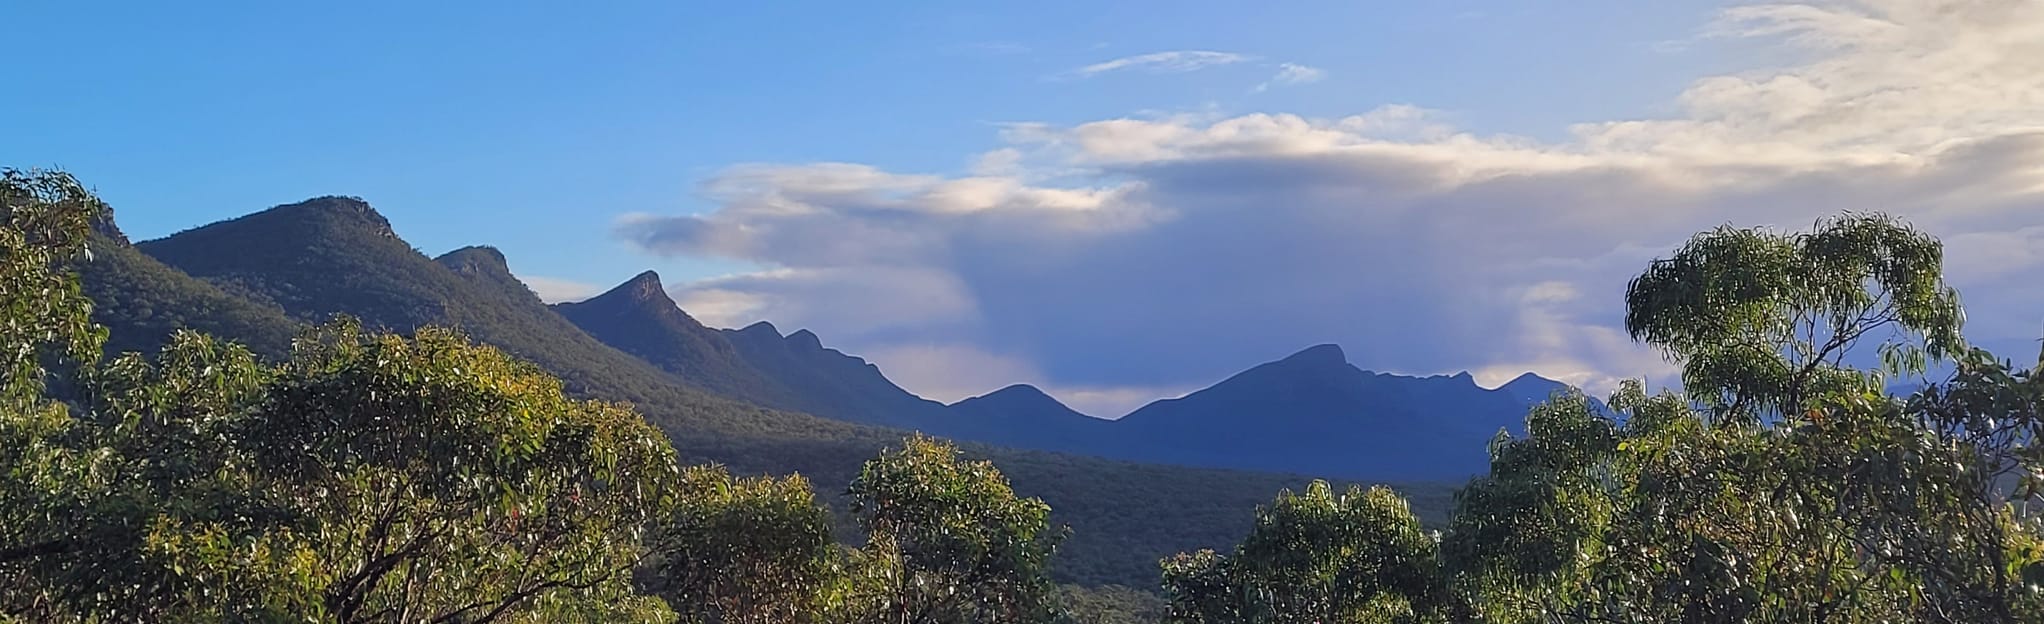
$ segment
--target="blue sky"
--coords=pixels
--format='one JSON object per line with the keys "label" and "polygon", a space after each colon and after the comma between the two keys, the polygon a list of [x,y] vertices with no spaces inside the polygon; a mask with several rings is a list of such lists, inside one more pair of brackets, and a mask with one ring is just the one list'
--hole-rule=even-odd
{"label": "blue sky", "polygon": [[830,343],[869,356],[909,388],[948,401],[1014,381],[1034,382],[1100,416],[1319,342],[1340,342],[1360,366],[1420,374],[1469,370],[1499,382],[1527,369],[1593,387],[1666,368],[1613,333],[1617,284],[1690,231],[1730,221],[1799,227],[1843,207],[1890,209],[1966,246],[1954,263],[1983,333],[2008,341],[2034,331],[2034,302],[1997,288],[2014,270],[2044,262],[2027,137],[2039,112],[2038,13],[2029,3],[1976,3],[1945,11],[1930,0],[1828,0],[1780,5],[1587,0],[1582,2],[1014,3],[349,3],[30,3],[7,8],[11,92],[0,98],[0,165],[65,167],[99,189],[133,237],[148,238],[320,194],[362,195],[427,254],[478,243],[503,248],[516,272],[545,293],[602,287],[654,267],[699,318],[725,325],[760,319],[816,328]]}
{"label": "blue sky", "polygon": [[[1712,60],[1701,54],[1654,53],[1654,43],[1687,38],[1710,9],[1701,3],[1586,2],[1300,3],[1280,9],[1244,10],[1240,3],[843,3],[510,2],[496,3],[30,3],[8,9],[16,29],[0,42],[21,92],[0,102],[7,135],[0,160],[13,166],[62,166],[100,188],[133,234],[146,238],[318,194],[363,195],[428,253],[479,242],[501,246],[523,272],[594,283],[618,281],[651,264],[677,280],[729,270],[729,263],[645,257],[615,243],[603,223],[627,211],[687,212],[713,208],[691,194],[700,179],[735,162],[857,161],[902,170],[952,174],[994,143],[996,122],[1072,123],[1157,110],[1283,111],[1332,116],[1383,103],[1413,103],[1451,111],[1475,126],[1540,136],[1575,121],[1651,111]],[[1260,58],[1197,75],[1135,76],[1122,80],[1059,80],[1064,72],[1111,59],[1168,50],[1216,50]],[[1283,61],[1323,69],[1328,78],[1314,84],[1249,93]]]}

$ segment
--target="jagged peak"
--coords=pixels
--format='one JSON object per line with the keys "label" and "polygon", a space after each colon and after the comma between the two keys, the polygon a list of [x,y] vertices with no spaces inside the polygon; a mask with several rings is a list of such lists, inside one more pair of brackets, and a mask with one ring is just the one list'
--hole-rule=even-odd
{"label": "jagged peak", "polygon": [[561,304],[578,306],[591,304],[613,308],[650,310],[658,314],[682,314],[679,308],[665,291],[659,275],[654,271],[649,270],[640,273],[605,292],[577,303]]}
{"label": "jagged peak", "polygon": [[665,291],[660,276],[654,270],[647,270],[638,274],[620,286],[618,289],[630,294],[633,300],[659,302],[673,304],[672,300]]}

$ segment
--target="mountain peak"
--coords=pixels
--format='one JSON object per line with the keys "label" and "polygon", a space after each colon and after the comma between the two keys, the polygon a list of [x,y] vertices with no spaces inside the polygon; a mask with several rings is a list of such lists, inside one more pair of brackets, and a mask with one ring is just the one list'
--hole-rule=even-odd
{"label": "mountain peak", "polygon": [[1501,388],[1523,387],[1530,386],[1545,386],[1557,384],[1556,382],[1547,379],[1529,371],[1521,374],[1505,384]]}
{"label": "mountain peak", "polygon": [[479,245],[463,247],[449,252],[438,259],[441,263],[461,272],[475,272],[495,275],[499,274],[506,275],[510,274],[506,257],[497,248]]}
{"label": "mountain peak", "polygon": [[623,284],[617,289],[629,293],[634,301],[672,303],[672,299],[666,293],[660,277],[655,271],[648,270],[638,274]]}
{"label": "mountain peak", "polygon": [[1002,388],[990,393],[974,398],[1005,397],[1035,399],[1039,398],[1052,399],[1049,395],[1033,385],[1024,383],[1017,383]]}
{"label": "mountain peak", "polygon": [[762,320],[746,326],[741,329],[737,330],[738,333],[747,335],[758,336],[765,334],[770,334],[775,338],[780,338],[782,335],[776,326],[769,322]]}
{"label": "mountain peak", "polygon": [[572,309],[586,311],[605,310],[609,313],[647,318],[661,318],[671,320],[683,320],[691,326],[696,322],[687,316],[667,294],[657,273],[651,270],[642,272],[603,293],[579,302],[558,304],[556,309],[567,310]]}
{"label": "mountain peak", "polygon": [[388,220],[360,197],[330,195],[312,198],[297,203],[278,206],[264,212],[279,216],[293,216],[328,219],[368,226],[378,234],[392,238],[396,237]]}
{"label": "mountain peak", "polygon": [[1285,358],[1282,362],[1305,365],[1326,366],[1335,366],[1347,364],[1345,353],[1339,345],[1327,343],[1309,347]]}
{"label": "mountain peak", "polygon": [[787,339],[792,345],[802,349],[815,351],[823,349],[820,339],[815,333],[807,329],[800,329],[788,335]]}
{"label": "mountain peak", "polygon": [[1075,411],[1033,385],[1025,384],[1012,384],[990,393],[961,400],[951,405],[955,412],[970,418],[1020,418],[1034,421],[1086,419],[1078,422],[1090,422],[1090,417]]}

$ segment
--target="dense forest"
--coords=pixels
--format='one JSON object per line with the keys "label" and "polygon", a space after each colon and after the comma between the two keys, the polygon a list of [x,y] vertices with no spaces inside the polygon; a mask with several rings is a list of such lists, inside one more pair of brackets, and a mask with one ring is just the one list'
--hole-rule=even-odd
{"label": "dense forest", "polygon": [[[1493,441],[1490,467],[1428,517],[1411,491],[1318,482],[1267,491],[1237,543],[1163,558],[1142,587],[1059,583],[1058,562],[1081,535],[1011,476],[1066,458],[974,450],[920,435],[891,439],[838,483],[701,461],[713,446],[763,437],[678,437],[661,421],[712,416],[653,413],[577,391],[616,362],[588,362],[588,378],[562,379],[547,360],[609,356],[606,349],[502,349],[437,323],[450,311],[393,304],[378,321],[297,316],[287,347],[274,344],[280,320],[346,284],[281,284],[241,275],[215,323],[171,316],[154,322],[174,332],[112,352],[82,271],[109,256],[105,206],[65,173],[5,170],[0,191],[0,341],[7,359],[0,405],[0,618],[29,622],[613,622],[921,624],[1111,622],[1246,623],[1491,622],[2044,622],[2044,521],[2034,513],[2044,472],[2044,378],[1965,344],[1958,295],[1944,283],[1941,244],[1891,217],[1847,213],[1799,234],[1729,227],[1705,232],[1646,268],[1625,291],[1626,329],[1682,366],[1683,395],[1630,383],[1602,402],[1564,391],[1526,415],[1526,435]],[[762,429],[809,424],[795,417],[687,395],[665,405],[759,417]],[[1203,510],[1160,506],[1129,521],[1168,527]],[[1908,397],[1884,393],[1892,380],[1952,370]],[[105,304],[129,317],[159,318],[146,298]],[[798,440],[875,435],[875,429],[801,430]],[[481,296],[486,287],[420,279],[455,296]],[[645,372],[637,390],[660,406],[663,378]],[[1878,366],[1857,368],[1848,353],[1879,353]],[[238,327],[268,327],[245,344],[228,334]],[[157,271],[175,289],[210,288]],[[504,322],[554,323],[534,314]]]}

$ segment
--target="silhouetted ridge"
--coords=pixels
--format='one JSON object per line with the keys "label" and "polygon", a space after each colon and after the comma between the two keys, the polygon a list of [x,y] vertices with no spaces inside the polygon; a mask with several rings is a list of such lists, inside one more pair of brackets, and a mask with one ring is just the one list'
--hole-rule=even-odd
{"label": "silhouetted ridge", "polygon": [[659,275],[651,270],[645,271],[599,295],[577,302],[556,305],[556,310],[606,310],[614,314],[640,313],[662,317],[678,317],[674,320],[686,319],[685,323],[700,331],[710,331],[685,313],[666,292]]}
{"label": "silhouetted ridge", "polygon": [[820,351],[824,349],[820,339],[816,334],[807,329],[800,329],[786,337],[788,344],[793,348],[805,351]]}
{"label": "silhouetted ridge", "polygon": [[1257,366],[1184,397],[1153,402],[1117,421],[1117,437],[1126,441],[1116,456],[1136,460],[1374,478],[1460,479],[1483,470],[1488,464],[1487,442],[1500,431],[1521,431],[1530,401],[1523,395],[1538,391],[1545,399],[1545,388],[1530,379],[1509,392],[1485,390],[1467,373],[1418,377],[1364,371],[1349,363],[1338,345],[1316,345],[1280,360]]}
{"label": "silhouetted ridge", "polygon": [[1320,344],[1305,349],[1285,358],[1281,362],[1297,365],[1308,366],[1344,366],[1348,364],[1345,353],[1340,346],[1333,344]]}
{"label": "silhouetted ridge", "polygon": [[816,333],[803,329],[784,336],[772,324],[762,321],[738,330],[719,330],[752,367],[794,391],[806,411],[867,423],[934,431],[942,429],[946,414],[942,404],[912,394],[887,379],[878,368],[861,358],[824,347]]}
{"label": "silhouetted ridge", "polygon": [[656,272],[645,271],[601,294],[579,302],[554,304],[553,309],[578,327],[608,345],[631,354],[696,385],[724,394],[772,407],[798,409],[802,407],[789,390],[747,364],[721,332],[706,327],[682,311],[666,293]]}
{"label": "silhouetted ridge", "polygon": [[1064,406],[1035,386],[1027,384],[1013,384],[990,393],[968,398],[950,405],[955,408],[968,405],[996,405],[1026,407],[1045,407],[1053,405],[1060,408]]}

